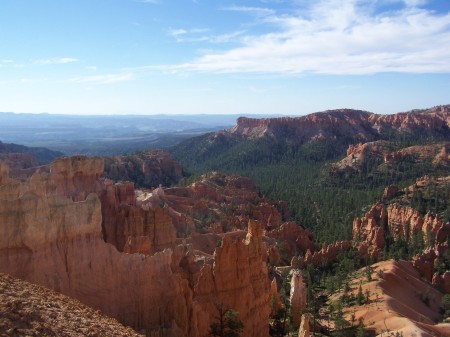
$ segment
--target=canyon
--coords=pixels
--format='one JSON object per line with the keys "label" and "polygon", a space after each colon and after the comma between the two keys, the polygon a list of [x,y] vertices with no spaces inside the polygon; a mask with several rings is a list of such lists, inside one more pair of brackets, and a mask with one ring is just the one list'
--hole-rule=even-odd
{"label": "canyon", "polygon": [[[172,336],[206,336],[210,325],[215,316],[215,303],[220,303],[238,311],[245,325],[243,334],[250,336],[268,336],[269,297],[270,285],[262,240],[262,228],[258,222],[250,221],[247,232],[228,233],[223,236],[213,255],[192,250],[192,245],[182,243],[176,246],[172,241],[175,228],[158,231],[155,237],[145,239],[154,244],[151,251],[155,254],[128,254],[120,252],[113,243],[108,243],[103,240],[114,224],[102,221],[102,203],[114,202],[108,210],[121,211],[133,232],[126,233],[127,242],[139,245],[151,223],[157,223],[164,228],[172,226],[171,221],[158,221],[167,218],[166,210],[139,209],[127,195],[123,185],[110,184],[99,179],[103,168],[103,159],[77,156],[55,160],[50,166],[48,172],[36,172],[27,181],[20,181],[9,178],[7,165],[1,163],[0,216],[2,220],[0,246],[0,266],[1,272],[50,288],[74,298],[138,330],[144,329],[149,336],[163,335]],[[156,221],[146,221],[152,218]]]}
{"label": "canyon", "polygon": [[[377,271],[376,284],[370,280],[361,287],[374,295],[364,304],[348,304],[343,309],[346,322],[363,317],[369,330],[379,334],[384,330],[377,304],[394,313],[389,321],[389,331],[445,334],[447,327],[435,324],[443,294],[450,292],[449,245],[450,224],[446,219],[448,207],[446,200],[450,178],[447,174],[449,162],[449,105],[430,109],[383,116],[357,110],[340,109],[293,118],[252,119],[239,117],[236,127],[188,141],[193,161],[214,160],[207,155],[223,155],[225,165],[231,157],[247,176],[240,176],[227,170],[194,171],[192,177],[177,160],[177,151],[154,150],[112,157],[62,157],[44,165],[30,153],[2,153],[0,157],[0,272],[62,293],[147,336],[207,337],[221,307],[234,310],[243,324],[242,336],[270,336],[282,317],[290,315],[289,324],[302,337],[319,330],[326,334],[341,329],[330,322],[332,308],[342,304],[343,288],[349,287],[351,296],[356,298],[357,282],[363,283],[364,269],[354,272],[352,268],[366,264],[366,272]],[[354,219],[350,238],[319,241],[311,223],[324,224],[327,210],[315,199],[318,195],[332,201],[330,224],[337,226],[347,220],[333,210],[348,198],[351,204],[346,216]],[[403,273],[422,289],[432,288],[433,304],[417,313],[410,307],[417,304],[395,296],[395,289],[406,281],[398,276]],[[357,204],[359,192],[354,176],[361,178],[363,190],[375,188],[381,191],[372,204],[365,202],[363,213]],[[268,193],[283,178],[290,183],[283,189],[298,198],[285,201]],[[417,144],[409,137],[418,131],[435,141]],[[248,172],[266,169],[270,170],[256,184]],[[415,168],[404,176],[394,176],[403,164]],[[353,265],[344,276],[338,269]],[[405,316],[399,325],[391,328],[400,315]],[[412,176],[416,180],[411,186],[405,184]],[[264,191],[260,186],[262,181],[270,185]],[[391,257],[395,260],[369,265]],[[5,284],[14,284],[15,280],[7,277]],[[320,306],[312,306],[315,295]],[[238,159],[227,150],[230,145]],[[302,212],[309,207],[316,213]],[[313,194],[324,188],[325,194]],[[353,325],[346,332],[356,331]]]}

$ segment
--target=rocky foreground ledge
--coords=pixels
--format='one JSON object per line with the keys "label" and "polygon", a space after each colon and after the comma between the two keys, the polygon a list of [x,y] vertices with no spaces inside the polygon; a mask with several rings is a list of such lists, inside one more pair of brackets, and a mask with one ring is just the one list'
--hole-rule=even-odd
{"label": "rocky foreground ledge", "polygon": [[0,273],[0,336],[50,336],[73,337],[96,336],[127,337],[135,337],[142,336],[129,327],[125,327],[115,320],[103,315],[98,311],[84,305],[78,301],[58,293],[30,283],[16,279]]}

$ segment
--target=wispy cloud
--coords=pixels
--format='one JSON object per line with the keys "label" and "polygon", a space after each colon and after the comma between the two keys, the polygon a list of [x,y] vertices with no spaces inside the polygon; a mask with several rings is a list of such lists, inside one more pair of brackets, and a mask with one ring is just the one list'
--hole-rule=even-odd
{"label": "wispy cloud", "polygon": [[169,35],[175,38],[177,42],[201,42],[220,43],[224,43],[229,42],[240,36],[246,32],[242,30],[223,34],[208,34],[210,29],[203,28],[185,29],[179,28],[181,29],[169,29]]}
{"label": "wispy cloud", "polygon": [[34,61],[34,64],[41,65],[47,65],[62,64],[66,64],[76,62],[78,61],[78,59],[69,57],[65,57],[61,58],[57,58],[45,59],[41,59]]}
{"label": "wispy cloud", "polygon": [[224,7],[223,10],[231,11],[244,12],[245,12],[258,15],[274,15],[276,12],[272,9],[261,7],[241,6],[231,6],[227,7]]}
{"label": "wispy cloud", "polygon": [[[431,73],[450,72],[450,13],[440,14],[425,8],[423,0],[404,0],[400,9],[383,11],[379,4],[389,2],[397,2],[401,0],[317,0],[306,8],[299,8],[295,14],[280,14],[271,9],[254,7],[236,6],[225,9],[260,15],[258,24],[276,27],[270,33],[242,35],[239,40],[241,45],[224,51],[206,52],[200,57],[184,64],[174,66],[173,70],[224,73],[263,73],[286,74],[318,73],[329,74],[370,74],[384,72]],[[187,35],[180,31],[178,37]]]}
{"label": "wispy cloud", "polygon": [[100,84],[112,84],[120,82],[129,81],[134,79],[135,77],[133,73],[129,72],[128,73],[110,74],[103,75],[83,76],[75,77],[70,79],[69,81],[72,82],[77,83]]}

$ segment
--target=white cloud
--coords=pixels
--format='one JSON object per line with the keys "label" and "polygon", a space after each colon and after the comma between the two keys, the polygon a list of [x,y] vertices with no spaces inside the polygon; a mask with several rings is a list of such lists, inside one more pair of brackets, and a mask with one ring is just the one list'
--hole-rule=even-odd
{"label": "white cloud", "polygon": [[40,59],[35,61],[34,64],[41,65],[47,65],[62,64],[66,64],[76,62],[78,61],[78,59],[69,57],[65,57],[61,58],[57,58],[45,59]]}
{"label": "white cloud", "polygon": [[169,30],[169,35],[175,38],[177,42],[201,42],[220,43],[224,43],[229,42],[233,40],[242,35],[245,31],[241,30],[223,34],[216,34],[218,35],[210,34],[205,34],[209,32],[209,29],[203,28],[196,28],[192,29],[173,29]]}
{"label": "white cloud", "polygon": [[230,11],[245,12],[257,15],[271,15],[275,14],[275,11],[271,9],[262,7],[239,6],[238,6],[229,6],[222,9],[225,10]]}
{"label": "white cloud", "polygon": [[209,29],[205,28],[201,28],[185,29],[179,28],[181,29],[170,29],[168,34],[174,37],[178,37],[190,34],[197,34],[204,33],[209,31]]}
{"label": "white cloud", "polygon": [[170,30],[169,31],[169,35],[176,37],[182,35],[184,35],[188,33],[188,31],[184,29],[172,29]]}
{"label": "white cloud", "polygon": [[271,9],[250,7],[230,7],[226,9],[259,14],[259,24],[269,24],[276,27],[272,32],[256,35],[242,35],[239,39],[242,45],[225,51],[206,52],[200,57],[190,62],[172,67],[178,71],[190,71],[228,73],[263,73],[286,74],[316,73],[333,74],[370,74],[383,72],[436,73],[450,71],[450,13],[440,14],[417,6],[425,3],[419,0],[405,0],[403,8],[395,11],[377,12],[376,4],[383,2],[396,0],[318,0],[305,9],[299,9],[297,13],[289,15],[276,13]]}
{"label": "white cloud", "polygon": [[71,82],[78,83],[101,84],[112,84],[125,81],[129,81],[134,79],[134,75],[130,72],[131,73],[109,74],[105,75],[83,76],[71,78],[69,81]]}

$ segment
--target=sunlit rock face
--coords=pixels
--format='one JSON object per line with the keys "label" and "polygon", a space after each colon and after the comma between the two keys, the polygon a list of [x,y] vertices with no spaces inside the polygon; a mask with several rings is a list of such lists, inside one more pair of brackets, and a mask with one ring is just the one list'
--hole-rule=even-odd
{"label": "sunlit rock face", "polygon": [[19,181],[9,178],[7,166],[0,163],[0,271],[42,285],[73,297],[136,329],[145,329],[148,335],[165,336],[207,336],[211,323],[216,319],[215,304],[220,303],[238,311],[245,326],[243,336],[268,336],[270,285],[266,263],[266,247],[262,241],[263,229],[259,222],[249,222],[247,233],[243,231],[225,234],[212,255],[194,250],[191,245],[175,244],[175,230],[166,210],[161,208],[141,208],[135,203],[133,186],[100,180],[103,163],[101,158],[77,157],[59,159],[50,165],[48,172],[35,173],[26,181]]}
{"label": "sunlit rock face", "polygon": [[423,216],[417,210],[410,207],[394,204],[384,205],[377,202],[363,217],[354,219],[353,228],[353,238],[360,249],[369,252],[376,258],[386,246],[386,238],[388,237],[394,242],[401,239],[405,240],[413,244],[415,240],[423,240],[422,244],[429,245],[424,251],[413,257],[412,264],[419,272],[419,274],[443,290],[448,289],[448,280],[449,276],[444,274],[440,275],[436,273],[436,264],[440,263],[439,261],[449,249],[447,240],[450,234],[450,223],[443,223],[438,216],[429,212]]}
{"label": "sunlit rock face", "polygon": [[350,136],[355,140],[365,142],[379,140],[383,135],[402,134],[415,134],[439,136],[448,136],[450,131],[450,106],[438,106],[427,110],[387,115],[379,115],[360,110],[344,109],[331,110],[294,118],[288,117],[255,119],[243,117],[238,118],[236,126],[227,131],[220,134],[254,139],[266,136],[283,139],[295,144],[318,139],[335,139],[339,137]]}
{"label": "sunlit rock face", "polygon": [[105,176],[116,181],[135,181],[139,186],[149,188],[161,185],[165,186],[169,186],[178,182],[183,177],[181,165],[167,151],[156,149],[145,152],[119,156],[105,158]]}

